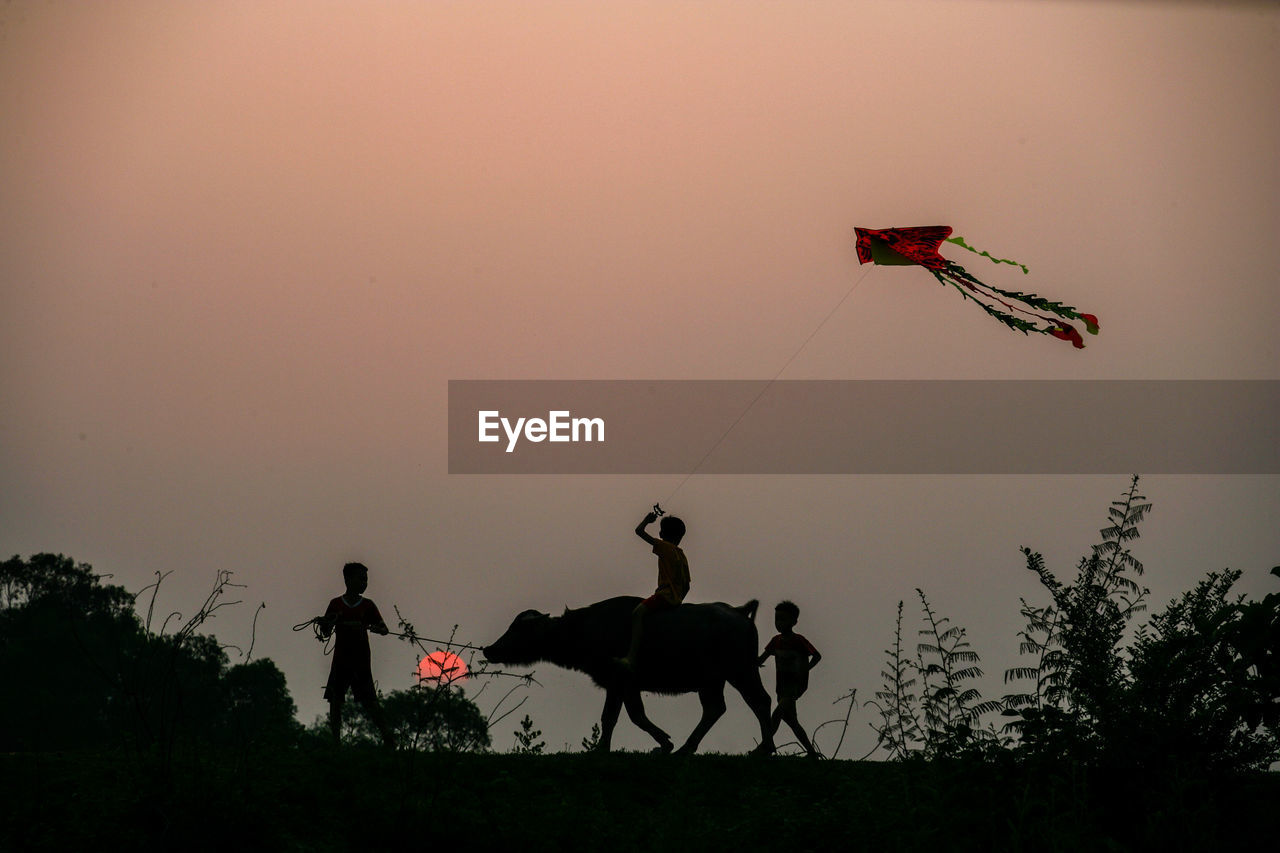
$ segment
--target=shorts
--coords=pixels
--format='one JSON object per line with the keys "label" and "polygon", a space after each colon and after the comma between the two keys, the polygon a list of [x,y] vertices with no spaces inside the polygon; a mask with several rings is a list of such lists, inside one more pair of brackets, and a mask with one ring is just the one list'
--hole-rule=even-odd
{"label": "shorts", "polygon": [[786,699],[797,700],[806,692],[808,685],[807,673],[802,677],[792,676],[788,678],[779,678],[776,683],[776,694],[779,700]]}
{"label": "shorts", "polygon": [[369,704],[376,701],[376,692],[370,666],[367,662],[363,663],[345,663],[335,657],[331,666],[331,670],[323,697],[331,703],[344,701],[348,688],[352,691],[356,699],[363,704]]}
{"label": "shorts", "polygon": [[675,608],[679,604],[672,601],[660,593],[655,593],[641,602],[641,606],[644,606],[648,612],[656,612]]}

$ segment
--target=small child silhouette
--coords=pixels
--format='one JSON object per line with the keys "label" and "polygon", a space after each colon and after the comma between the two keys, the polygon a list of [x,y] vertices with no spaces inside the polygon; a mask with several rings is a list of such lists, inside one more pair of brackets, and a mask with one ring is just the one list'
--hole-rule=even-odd
{"label": "small child silhouette", "polygon": [[334,742],[340,742],[342,710],[348,688],[352,691],[378,729],[385,744],[394,747],[394,740],[377,698],[372,675],[368,630],[385,636],[389,631],[375,604],[362,595],[368,584],[368,568],[360,563],[346,563],[342,570],[347,593],[331,600],[323,617],[318,619],[323,639],[336,631],[333,659],[324,695],[330,705],[329,723]]}
{"label": "small child silhouette", "polygon": [[678,546],[686,531],[685,523],[677,517],[668,515],[663,517],[659,530],[661,538],[654,538],[644,529],[658,517],[655,512],[649,512],[635,530],[636,534],[647,542],[658,557],[658,583],[654,594],[640,603],[633,611],[630,648],[626,657],[617,659],[618,664],[627,669],[635,668],[646,615],[653,612],[674,608],[682,602],[690,587],[690,579],[688,563],[684,553]]}
{"label": "small child silhouette", "polygon": [[782,601],[775,607],[775,626],[780,633],[771,639],[758,659],[758,665],[763,666],[770,655],[776,658],[776,690],[778,702],[772,717],[772,726],[775,734],[783,720],[787,723],[810,757],[819,757],[797,717],[796,702],[807,689],[809,672],[821,659],[821,655],[805,637],[792,631],[799,617],[799,607],[790,601]]}

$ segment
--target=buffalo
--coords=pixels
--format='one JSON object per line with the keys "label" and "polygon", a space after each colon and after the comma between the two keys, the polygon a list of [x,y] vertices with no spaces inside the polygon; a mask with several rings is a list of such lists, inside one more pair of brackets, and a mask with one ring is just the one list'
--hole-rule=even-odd
{"label": "buffalo", "polygon": [[678,753],[693,753],[710,728],[725,711],[724,686],[726,682],[736,688],[760,722],[761,741],[755,752],[771,753],[774,748],[770,715],[770,699],[761,682],[757,662],[758,638],[754,622],[757,600],[737,607],[722,603],[683,604],[675,608],[648,614],[637,663],[633,672],[618,666],[614,659],[625,654],[629,645],[632,612],[641,599],[623,595],[576,609],[566,609],[559,618],[530,609],[519,614],[501,638],[483,649],[484,658],[495,663],[527,665],[543,661],[586,673],[606,694],[598,748],[608,751],[621,707],[625,705],[630,719],[657,741],[657,751],[671,752],[672,739],[646,717],[640,691],[674,694],[697,691],[703,710],[701,719]]}

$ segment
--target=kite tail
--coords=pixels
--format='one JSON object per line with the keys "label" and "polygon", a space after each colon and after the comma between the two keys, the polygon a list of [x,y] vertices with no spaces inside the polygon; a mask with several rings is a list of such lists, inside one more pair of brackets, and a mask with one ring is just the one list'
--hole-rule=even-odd
{"label": "kite tail", "polygon": [[1077,312],[1073,307],[1032,294],[1006,290],[985,284],[974,277],[958,264],[948,261],[944,269],[931,271],[940,283],[951,285],[967,299],[973,300],[987,313],[1011,328],[1026,334],[1033,332],[1050,335],[1070,342],[1077,348],[1085,347],[1080,333],[1066,320],[1078,320],[1084,323],[1088,332],[1097,335],[1098,323],[1096,316]]}
{"label": "kite tail", "polygon": [[1008,264],[1020,267],[1025,274],[1029,274],[1029,269],[1023,264],[1011,259],[1002,259],[996,258],[985,251],[980,251],[966,243],[962,237],[958,236],[947,239],[946,241],[957,245],[969,251],[989,259],[994,263],[999,264]]}

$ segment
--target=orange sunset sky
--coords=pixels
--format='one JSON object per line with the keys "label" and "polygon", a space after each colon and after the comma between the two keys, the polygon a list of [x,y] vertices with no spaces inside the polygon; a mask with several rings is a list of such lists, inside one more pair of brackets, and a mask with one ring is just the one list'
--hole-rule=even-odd
{"label": "orange sunset sky", "polygon": [[[340,592],[343,561],[369,564],[369,595],[391,619],[393,603],[426,635],[493,641],[516,613],[652,591],[655,558],[630,531],[656,499],[687,520],[693,600],[761,601],[765,639],[777,599],[795,599],[802,631],[825,655],[799,711],[809,725],[837,716],[831,702],[852,688],[871,699],[898,602],[923,586],[940,612],[968,629],[994,697],[1017,658],[1018,598],[1039,596],[1017,547],[1038,549],[1063,574],[1087,551],[1129,476],[692,476],[640,477],[450,476],[445,472],[448,379],[768,379],[880,379],[1279,379],[1280,236],[1280,8],[1262,3],[896,0],[892,2],[504,3],[403,2],[15,3],[0,7],[0,553],[66,552],[133,590],[172,568],[157,606],[191,612],[221,568],[234,571],[246,603],[208,623],[222,641],[246,645],[253,608],[263,600],[255,650],[281,665],[305,723],[320,713],[328,663],[310,636],[289,631]],[[1141,485],[1155,507],[1133,551],[1146,564],[1153,611],[1214,568],[1244,569],[1241,592],[1273,591],[1280,477],[1150,476]],[[852,228],[950,224],[973,245],[1028,264],[1030,276],[946,252],[998,285],[1035,291],[1098,315],[1103,330],[1085,349],[1005,330],[918,269],[858,267]],[[541,666],[525,707],[554,750],[587,735],[604,699],[582,676]],[[374,638],[374,670],[383,690],[409,685],[416,660],[406,644]],[[754,723],[734,695],[703,749],[744,752]],[[680,740],[698,717],[696,698],[652,698],[650,716]],[[843,758],[871,748],[870,709],[857,711]],[[614,744],[647,748],[647,737],[623,720]],[[871,271],[797,356],[797,350],[865,269]],[[510,748],[510,717],[493,732],[496,748]]]}

